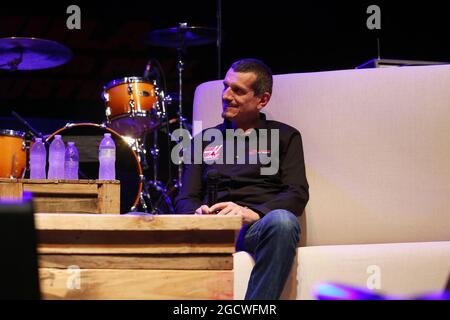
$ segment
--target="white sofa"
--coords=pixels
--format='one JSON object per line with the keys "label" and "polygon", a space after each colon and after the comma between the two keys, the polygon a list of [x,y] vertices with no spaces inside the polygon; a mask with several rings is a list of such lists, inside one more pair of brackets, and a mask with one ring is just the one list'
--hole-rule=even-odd
{"label": "white sofa", "polygon": [[[320,282],[336,282],[371,289],[388,295],[411,296],[442,289],[450,274],[450,65],[369,69],[275,75],[272,99],[264,110],[269,119],[275,119],[296,127],[302,134],[308,181],[310,185],[310,200],[300,220],[302,233],[295,263],[282,296],[286,299],[313,299],[312,289]],[[211,81],[197,86],[194,99],[193,120],[202,120],[203,129],[220,123],[222,81]],[[253,263],[252,259],[246,252],[237,252],[234,259],[235,281],[235,299],[243,299]]]}

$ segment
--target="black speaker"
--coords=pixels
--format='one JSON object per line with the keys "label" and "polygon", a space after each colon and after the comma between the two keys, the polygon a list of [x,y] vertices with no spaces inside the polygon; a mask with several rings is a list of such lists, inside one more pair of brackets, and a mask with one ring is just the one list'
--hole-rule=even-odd
{"label": "black speaker", "polygon": [[0,202],[0,253],[1,257],[0,270],[1,279],[0,290],[0,299],[5,300],[33,300],[40,299],[40,293],[38,271],[37,244],[35,227],[34,222],[34,215],[31,197],[25,193],[23,202]]}

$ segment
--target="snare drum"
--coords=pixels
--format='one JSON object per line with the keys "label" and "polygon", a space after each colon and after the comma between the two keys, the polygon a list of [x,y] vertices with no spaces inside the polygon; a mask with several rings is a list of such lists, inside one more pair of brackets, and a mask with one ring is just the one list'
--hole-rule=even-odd
{"label": "snare drum", "polygon": [[125,78],[114,80],[106,85],[102,93],[102,97],[105,102],[106,112],[109,127],[121,134],[133,137],[139,137],[146,132],[153,129],[159,125],[158,101],[156,84],[144,78],[138,77],[125,77]]}
{"label": "snare drum", "polygon": [[123,138],[115,131],[97,124],[89,123],[80,123],[76,124],[70,124],[56,131],[47,138],[47,141],[51,142],[56,134],[60,134],[64,142],[74,141],[79,154],[79,169],[86,175],[88,179],[98,179],[99,168],[98,153],[99,145],[104,136],[104,133],[110,133],[116,145],[116,179],[120,181],[120,201],[121,213],[129,212],[132,208],[137,206],[142,189],[142,183],[141,179],[142,171],[137,155]]}
{"label": "snare drum", "polygon": [[24,171],[26,167],[26,154],[24,137],[25,133],[23,132],[11,130],[0,130],[0,147],[2,154],[0,164],[0,178],[22,178]]}

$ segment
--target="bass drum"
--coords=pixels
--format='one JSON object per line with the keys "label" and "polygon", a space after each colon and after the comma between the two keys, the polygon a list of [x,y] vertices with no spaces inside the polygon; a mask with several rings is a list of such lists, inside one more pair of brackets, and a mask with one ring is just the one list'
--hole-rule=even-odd
{"label": "bass drum", "polygon": [[110,133],[116,145],[116,179],[120,181],[120,201],[121,213],[126,213],[130,211],[138,205],[139,200],[142,189],[142,182],[140,178],[142,174],[142,170],[137,155],[123,138],[118,133],[111,129],[94,123],[80,123],[76,124],[69,124],[50,135],[46,140],[51,143],[55,135],[59,134],[67,146],[67,141],[73,141],[79,153],[79,168],[80,170],[79,179],[98,179],[99,168],[98,153],[98,147],[105,133]]}

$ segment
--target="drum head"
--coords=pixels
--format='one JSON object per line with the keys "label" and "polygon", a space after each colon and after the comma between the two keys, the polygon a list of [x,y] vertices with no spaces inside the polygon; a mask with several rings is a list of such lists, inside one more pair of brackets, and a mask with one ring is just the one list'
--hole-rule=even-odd
{"label": "drum head", "polygon": [[[137,205],[142,187],[142,183],[140,179],[142,172],[136,153],[132,150],[124,139],[117,133],[109,128],[105,128],[97,124],[87,123],[82,123],[71,125],[58,130],[46,139],[51,143],[56,134],[60,134],[64,142],[73,141],[79,153],[79,157],[80,179],[98,179],[99,168],[98,153],[98,147],[105,133],[110,133],[116,145],[116,179],[120,181],[120,201],[121,213],[129,212],[132,208]],[[84,178],[81,173],[85,174]]]}
{"label": "drum head", "polygon": [[146,112],[138,113],[134,116],[132,116],[129,114],[125,114],[112,118],[108,126],[114,130],[122,135],[130,137],[138,138],[147,132],[152,131],[159,126],[160,121],[155,110],[154,109]]}

